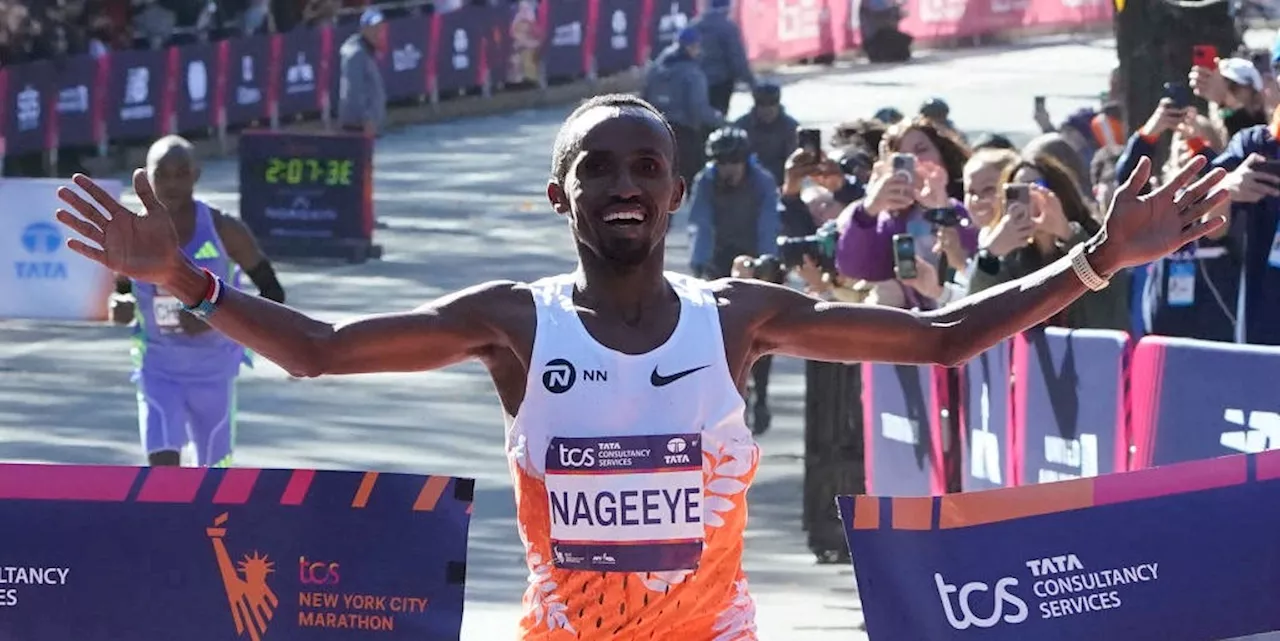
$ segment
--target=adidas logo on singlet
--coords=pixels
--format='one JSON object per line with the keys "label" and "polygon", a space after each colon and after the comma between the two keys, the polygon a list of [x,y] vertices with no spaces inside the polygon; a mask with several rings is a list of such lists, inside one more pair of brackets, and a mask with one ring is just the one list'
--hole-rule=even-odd
{"label": "adidas logo on singlet", "polygon": [[220,258],[220,253],[211,241],[206,241],[194,255],[194,259],[199,260],[210,260]]}

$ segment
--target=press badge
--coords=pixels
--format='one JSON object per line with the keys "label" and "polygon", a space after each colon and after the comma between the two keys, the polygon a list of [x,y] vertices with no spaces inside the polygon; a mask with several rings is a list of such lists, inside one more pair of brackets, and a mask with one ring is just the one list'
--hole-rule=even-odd
{"label": "press badge", "polygon": [[1280,269],[1280,222],[1278,222],[1276,231],[1274,235],[1269,254],[1268,262],[1272,267]]}
{"label": "press badge", "polygon": [[176,297],[172,296],[165,290],[158,287],[152,303],[153,313],[157,327],[161,331],[166,333],[181,332],[180,315],[183,309],[183,305]]}
{"label": "press badge", "polygon": [[1167,282],[1166,301],[1171,306],[1182,307],[1194,305],[1196,284],[1196,263],[1192,260],[1174,260],[1170,264]]}
{"label": "press badge", "polygon": [[593,438],[552,438],[546,454],[545,483],[549,499],[551,548],[554,564],[558,568],[603,572],[653,572],[696,569],[701,556],[704,534],[702,515],[703,490],[701,433]]}

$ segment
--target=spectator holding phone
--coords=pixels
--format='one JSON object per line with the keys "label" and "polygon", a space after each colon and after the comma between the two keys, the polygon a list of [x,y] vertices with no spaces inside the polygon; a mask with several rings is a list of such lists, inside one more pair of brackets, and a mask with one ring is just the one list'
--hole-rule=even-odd
{"label": "spectator holding phone", "polygon": [[1214,120],[1220,123],[1230,136],[1248,127],[1265,124],[1267,120],[1263,79],[1251,61],[1241,58],[1216,59],[1212,65],[1206,60],[1199,60],[1189,73],[1189,83],[1193,92],[1211,104],[1211,113]]}
{"label": "spectator holding phone", "polygon": [[[1006,169],[1001,177],[994,217],[981,230],[979,244],[981,248],[970,278],[970,292],[975,293],[1018,278],[1064,256],[1071,248],[1096,234],[1101,227],[1067,170],[1055,159],[1042,155],[1032,161],[1021,160]],[[1054,325],[1078,329],[1085,328],[1126,330],[1130,327],[1128,273],[1120,272],[1112,280],[1112,285],[1104,290],[1087,294],[1049,322]]]}
{"label": "spectator holding phone", "polygon": [[[952,179],[960,177],[967,153],[963,146],[942,134],[927,121],[918,120],[893,126],[881,142],[881,160],[874,166],[864,199],[844,210],[839,220],[840,234],[836,257],[838,271],[847,278],[868,281],[874,288],[870,302],[897,307],[934,307],[937,303],[898,279],[901,265],[912,267],[915,261],[902,260],[902,249],[893,239],[905,235],[915,240],[911,253],[936,266],[944,255],[950,265],[963,266],[976,246],[976,232],[963,205],[952,194],[953,185],[960,185],[957,195],[963,195],[963,183]],[[951,281],[950,269],[938,269],[943,281]],[[902,276],[908,280],[919,278],[914,272]]]}

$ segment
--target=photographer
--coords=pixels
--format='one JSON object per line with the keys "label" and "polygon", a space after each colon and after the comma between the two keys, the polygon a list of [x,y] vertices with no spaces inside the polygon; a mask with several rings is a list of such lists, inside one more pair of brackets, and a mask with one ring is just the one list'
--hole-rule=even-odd
{"label": "photographer", "polygon": [[690,209],[691,267],[695,275],[705,278],[720,278],[729,275],[734,258],[740,255],[768,254],[774,252],[779,226],[779,208],[777,191],[772,176],[760,166],[750,151],[750,143],[746,132],[731,126],[714,131],[707,140],[706,153],[711,160],[694,179]]}

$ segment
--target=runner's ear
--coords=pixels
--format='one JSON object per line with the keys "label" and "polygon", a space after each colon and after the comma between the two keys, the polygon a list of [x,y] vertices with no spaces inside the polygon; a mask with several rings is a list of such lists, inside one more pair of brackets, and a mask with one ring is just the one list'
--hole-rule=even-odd
{"label": "runner's ear", "polygon": [[683,202],[687,185],[682,177],[677,177],[672,193],[670,202],[668,206],[668,213],[673,213],[678,211]]}
{"label": "runner's ear", "polygon": [[548,199],[556,213],[563,215],[567,215],[571,210],[568,197],[562,186],[557,183],[553,180],[548,182],[547,193]]}

